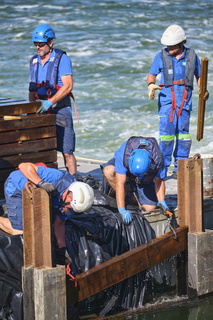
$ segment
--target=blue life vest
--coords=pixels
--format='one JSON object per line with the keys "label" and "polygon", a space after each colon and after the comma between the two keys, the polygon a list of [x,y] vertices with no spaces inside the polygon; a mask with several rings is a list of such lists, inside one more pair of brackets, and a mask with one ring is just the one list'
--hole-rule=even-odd
{"label": "blue life vest", "polygon": [[[180,79],[180,85],[186,85],[184,86],[189,87],[193,88],[193,83],[195,71],[196,59],[196,55],[194,50],[189,48],[185,48],[186,50],[186,64],[185,75],[184,79]],[[174,74],[172,58],[167,52],[166,49],[163,49],[162,52],[163,67],[164,79],[164,86],[174,86],[172,85],[177,84],[179,83],[174,83],[174,79],[173,78]],[[170,73],[169,70],[173,70]]]}
{"label": "blue life vest", "polygon": [[170,112],[170,122],[173,122],[173,115],[177,108],[176,101],[175,93],[174,89],[174,85],[184,85],[185,87],[183,94],[182,101],[179,110],[177,114],[177,118],[180,116],[184,107],[185,102],[187,101],[189,87],[193,90],[193,83],[195,71],[196,59],[196,55],[194,50],[192,49],[186,48],[186,60],[185,58],[186,63],[185,74],[184,79],[174,80],[174,70],[172,58],[167,52],[165,48],[162,51],[163,69],[164,78],[164,82],[165,83],[160,86],[170,87],[171,89],[172,101],[172,106]]}
{"label": "blue life vest", "polygon": [[[125,148],[124,155],[123,163],[124,167],[128,170],[129,169],[128,164],[129,158],[132,151],[139,148],[146,149],[150,154],[152,161],[150,168],[146,174],[142,181],[143,184],[147,184],[151,183],[161,167],[162,167],[162,156],[161,151],[156,139],[153,137],[132,136],[128,140]],[[134,177],[134,176],[130,174],[130,172],[127,173],[132,177]]]}
{"label": "blue life vest", "polygon": [[55,56],[50,59],[48,65],[47,73],[45,82],[40,84],[38,84],[38,55],[35,55],[31,58],[30,63],[30,81],[29,90],[30,92],[37,91],[38,85],[42,86],[43,85],[47,89],[56,89],[56,85],[58,70],[60,60],[63,54],[66,54],[66,52],[59,49],[53,49],[55,53]]}

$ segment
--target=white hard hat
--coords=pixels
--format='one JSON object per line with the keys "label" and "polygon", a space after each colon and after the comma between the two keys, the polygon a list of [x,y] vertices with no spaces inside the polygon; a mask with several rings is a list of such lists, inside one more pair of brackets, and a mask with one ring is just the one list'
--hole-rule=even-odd
{"label": "white hard hat", "polygon": [[94,199],[94,192],[92,188],[87,184],[83,182],[75,181],[69,186],[68,190],[72,192],[72,200],[70,203],[74,211],[78,212],[82,212],[85,211],[90,208],[93,203]]}
{"label": "white hard hat", "polygon": [[186,36],[184,31],[183,28],[178,25],[170,25],[164,32],[161,39],[161,43],[166,46],[171,46],[176,45],[180,43],[185,40],[186,40]]}

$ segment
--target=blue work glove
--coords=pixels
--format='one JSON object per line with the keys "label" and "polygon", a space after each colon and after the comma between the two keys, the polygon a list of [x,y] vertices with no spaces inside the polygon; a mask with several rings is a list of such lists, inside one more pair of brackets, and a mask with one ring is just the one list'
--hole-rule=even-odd
{"label": "blue work glove", "polygon": [[41,106],[36,113],[41,113],[45,112],[51,107],[52,107],[53,104],[52,103],[50,100],[37,100],[39,101],[43,104]]}
{"label": "blue work glove", "polygon": [[157,204],[157,206],[159,206],[163,212],[164,214],[168,214],[166,213],[171,211],[170,210],[165,201],[163,200],[164,201],[159,201]]}
{"label": "blue work glove", "polygon": [[130,212],[124,208],[119,208],[118,210],[122,217],[123,221],[125,224],[129,224],[132,220],[132,217]]}

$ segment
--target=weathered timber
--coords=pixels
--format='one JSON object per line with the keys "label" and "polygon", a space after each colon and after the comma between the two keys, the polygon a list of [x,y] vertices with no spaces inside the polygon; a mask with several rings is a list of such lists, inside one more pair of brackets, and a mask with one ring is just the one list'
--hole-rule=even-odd
{"label": "weathered timber", "polygon": [[51,227],[50,206],[50,202],[49,204],[50,199],[48,194],[45,190],[39,189],[35,189],[37,190],[33,190],[33,201],[34,221],[35,255],[35,267],[52,267],[52,257],[51,236]]}
{"label": "weathered timber", "polygon": [[36,320],[35,318],[34,299],[34,268],[32,264],[31,266],[22,268],[22,279],[23,299],[23,320]]}
{"label": "weathered timber", "polygon": [[202,180],[203,166],[202,159],[194,157],[186,159],[182,159],[178,161],[178,216],[178,224],[181,226],[187,225],[189,228],[189,232],[203,232],[203,187]]}
{"label": "weathered timber", "polygon": [[[38,269],[40,268],[34,268],[34,296],[35,306],[34,304],[35,311],[35,320],[45,320],[49,319],[60,320],[67,320],[66,297],[66,283],[65,266],[59,266],[49,269],[44,268]],[[27,316],[24,320],[29,320]],[[34,320],[34,319],[30,319],[30,320]]]}
{"label": "weathered timber", "polygon": [[53,161],[57,161],[57,151],[55,150],[49,151],[48,149],[48,152],[43,151],[26,154],[18,154],[15,156],[2,156],[0,159],[0,168],[8,168],[12,167],[15,168],[22,162],[32,162],[34,163],[39,162],[43,162],[45,163]]}
{"label": "weathered timber", "polygon": [[41,105],[41,102],[37,101],[36,102],[22,101],[18,101],[14,102],[12,101],[9,101],[5,102],[1,102],[0,105],[0,116],[11,115],[21,115],[35,113],[37,112]]}
{"label": "weathered timber", "polygon": [[0,132],[7,131],[19,130],[29,128],[37,128],[44,127],[55,126],[55,115],[45,114],[30,114],[32,115],[27,115],[21,116],[21,119],[8,120],[4,120],[0,117]]}
{"label": "weathered timber", "polygon": [[174,255],[187,249],[187,239],[188,227],[180,227],[176,229],[177,239],[175,241],[173,232],[169,232],[149,242],[113,258],[106,262],[76,276],[77,287],[73,287],[73,283],[71,280],[67,285],[67,295],[68,305],[72,305],[77,302],[85,299],[109,287],[145,270]]}
{"label": "weathered timber", "polygon": [[65,266],[58,266],[54,268],[35,268],[34,266],[30,266],[30,267],[22,269],[23,300],[23,313],[24,315],[23,320],[45,320],[49,319],[62,320],[67,320],[66,295],[66,283]]}
{"label": "weathered timber", "polygon": [[200,91],[198,109],[197,129],[197,140],[199,141],[204,138],[203,137],[204,125],[205,111],[206,101],[205,97],[204,97],[207,90],[207,85],[208,65],[208,58],[201,58],[201,67],[200,86]]}
{"label": "weathered timber", "polygon": [[59,266],[52,268],[51,228],[50,209],[50,197],[46,191],[38,188],[30,182],[28,182],[22,194],[23,200],[23,222],[24,244],[24,266],[22,270],[23,305],[24,315],[24,320],[41,320],[52,319],[65,320],[67,319],[66,304],[66,279],[65,266]]}
{"label": "weathered timber", "polygon": [[196,292],[196,296],[200,296],[208,294],[213,292],[213,255],[212,251],[213,243],[213,230],[208,230],[207,232],[189,233],[188,238],[188,272],[189,298],[194,297]]}
{"label": "weathered timber", "polygon": [[0,133],[0,142],[3,144],[7,144],[15,142],[19,142],[20,143],[27,140],[33,140],[42,139],[46,138],[55,137],[55,126],[51,126],[49,127],[42,127],[38,128],[28,129],[21,130],[11,131]]}
{"label": "weathered timber", "polygon": [[[57,154],[56,147],[57,149],[56,128],[56,116],[52,114],[36,114],[41,104],[39,101],[35,102],[31,102],[23,100],[7,99],[0,99],[0,196],[3,196],[3,183],[11,172],[22,162],[31,162],[35,163],[40,162],[44,162],[48,167],[58,168],[57,159]],[[5,120],[3,119],[11,119],[12,120]]]}
{"label": "weathered timber", "polygon": [[37,152],[45,150],[48,152],[52,150],[55,150],[57,145],[55,137],[52,138],[39,140],[22,141],[21,143],[17,143],[5,144],[1,145],[0,154],[3,157],[11,155],[30,154],[29,153],[33,156],[33,152]]}
{"label": "weathered timber", "polygon": [[34,213],[33,206],[32,193],[30,193],[25,187],[22,191],[22,208],[23,222],[23,226],[24,236],[23,234],[24,240],[23,248],[24,262],[24,268],[30,267],[35,265],[35,247],[34,226]]}

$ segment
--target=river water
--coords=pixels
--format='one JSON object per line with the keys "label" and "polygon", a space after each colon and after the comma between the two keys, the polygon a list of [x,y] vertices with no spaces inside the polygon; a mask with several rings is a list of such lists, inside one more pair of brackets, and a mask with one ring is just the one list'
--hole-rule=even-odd
{"label": "river water", "polygon": [[[199,143],[196,139],[198,102],[197,85],[195,84],[190,130],[193,141],[191,153],[213,154],[212,124],[213,118],[213,63],[213,1],[205,0],[164,0],[160,1],[150,0],[62,0],[58,1],[54,0],[46,1],[0,0],[0,98],[28,99],[29,59],[36,52],[31,40],[32,32],[37,25],[44,23],[51,24],[56,34],[55,47],[65,50],[73,62],[74,80],[74,88],[73,92],[76,98],[80,121],[78,122],[73,114],[77,140],[75,156],[103,160],[108,160],[122,143],[132,135],[154,136],[158,139],[157,99],[150,101],[147,95],[146,77],[155,54],[162,49],[160,39],[163,32],[170,24],[180,24],[184,29],[187,36],[187,46],[194,49],[200,58],[205,57],[209,58],[208,89],[211,94],[206,106],[204,137]],[[181,319],[200,320],[213,318],[208,314],[213,314],[212,305],[212,298],[205,298],[203,302],[185,303],[176,309],[175,300],[171,308],[165,309],[160,309],[156,312],[147,311],[127,316],[128,319]],[[195,311],[196,316],[191,315]]]}

